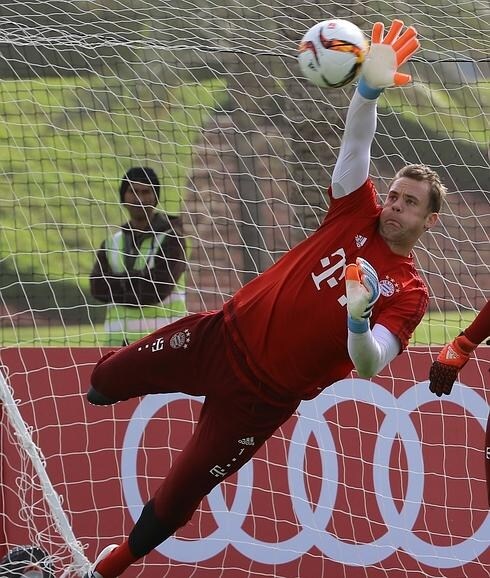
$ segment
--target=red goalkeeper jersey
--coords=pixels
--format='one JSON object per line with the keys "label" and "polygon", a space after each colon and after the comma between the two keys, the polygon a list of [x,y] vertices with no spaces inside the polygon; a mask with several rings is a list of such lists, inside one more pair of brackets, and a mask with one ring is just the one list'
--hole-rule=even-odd
{"label": "red goalkeeper jersey", "polygon": [[381,295],[374,308],[371,319],[371,326],[378,322],[399,338],[402,348],[406,347],[409,339],[425,312],[428,302],[428,291],[414,267],[413,258],[394,254],[377,231],[381,206],[376,203],[376,191],[370,179],[356,191],[339,199],[331,198],[330,208],[323,223],[315,233],[288,252],[273,266],[243,287],[224,306],[226,327],[249,368],[258,379],[273,389],[276,394],[305,399],[314,397],[325,387],[348,376],[353,367],[347,349],[347,317],[344,273],[345,265],[360,257],[367,259],[377,271],[381,288]]}

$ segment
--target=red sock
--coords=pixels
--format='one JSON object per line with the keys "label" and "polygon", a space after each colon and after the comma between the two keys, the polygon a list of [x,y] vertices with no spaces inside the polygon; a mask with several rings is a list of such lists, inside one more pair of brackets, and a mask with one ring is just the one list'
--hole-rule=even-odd
{"label": "red sock", "polygon": [[98,572],[105,578],[118,578],[131,564],[137,560],[129,549],[128,541],[125,541],[111,552],[110,554],[99,563],[95,569]]}

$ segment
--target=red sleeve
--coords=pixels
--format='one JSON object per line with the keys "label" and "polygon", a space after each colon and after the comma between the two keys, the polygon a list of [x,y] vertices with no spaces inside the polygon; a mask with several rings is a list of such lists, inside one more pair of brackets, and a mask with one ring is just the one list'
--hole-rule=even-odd
{"label": "red sleeve", "polygon": [[475,319],[464,332],[467,338],[474,344],[480,344],[485,339],[490,336],[490,300],[486,304]]}
{"label": "red sleeve", "polygon": [[332,190],[331,185],[328,190],[328,195],[330,199],[330,206],[324,221],[323,225],[338,217],[352,217],[353,214],[364,217],[371,220],[379,215],[380,208],[377,202],[377,193],[374,184],[369,178],[361,187],[349,194],[337,199],[332,197]]}
{"label": "red sleeve", "polygon": [[429,299],[427,290],[424,285],[401,294],[395,302],[390,302],[388,306],[382,310],[376,318],[375,322],[380,324],[397,336],[401,344],[401,350],[405,349],[416,328],[421,321],[426,311]]}

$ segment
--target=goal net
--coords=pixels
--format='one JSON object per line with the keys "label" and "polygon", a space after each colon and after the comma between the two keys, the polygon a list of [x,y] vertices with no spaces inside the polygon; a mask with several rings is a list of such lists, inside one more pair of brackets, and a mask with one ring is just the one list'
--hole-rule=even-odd
{"label": "goal net", "polygon": [[352,86],[336,90],[317,89],[302,78],[295,59],[298,42],[312,23],[333,17],[350,19],[369,35],[373,22],[399,18],[417,27],[423,48],[405,67],[414,80],[407,88],[389,90],[379,99],[377,132],[372,151],[371,175],[382,197],[394,173],[406,164],[421,162],[438,171],[449,191],[439,224],[423,236],[415,251],[417,264],[431,291],[429,310],[406,352],[370,384],[354,378],[340,382],[301,409],[239,474],[212,492],[187,526],[128,572],[128,577],[221,575],[226,577],[327,575],[371,578],[417,576],[481,578],[488,575],[490,522],[486,500],[483,452],[490,356],[485,345],[477,349],[450,398],[434,399],[424,382],[435,353],[471,321],[488,298],[490,284],[489,131],[485,114],[489,107],[488,6],[487,1],[341,2],[218,0],[35,0],[8,0],[0,5],[0,290],[1,395],[0,420],[0,558],[19,545],[36,546],[47,555],[38,573],[75,576],[107,544],[121,541],[191,433],[202,401],[181,396],[135,400],[107,409],[89,407],[84,400],[91,370],[107,346],[108,304],[94,297],[90,279],[100,245],[114,239],[128,216],[118,189],[129,167],[151,167],[161,181],[160,211],[183,220],[186,274],[171,281],[184,289],[188,313],[219,308],[235,291],[316,229],[328,209],[325,192],[336,160]]}

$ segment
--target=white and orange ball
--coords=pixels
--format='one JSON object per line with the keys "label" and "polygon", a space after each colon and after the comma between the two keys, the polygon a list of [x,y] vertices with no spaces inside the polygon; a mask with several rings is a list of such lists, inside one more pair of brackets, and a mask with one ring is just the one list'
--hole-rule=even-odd
{"label": "white and orange ball", "polygon": [[359,74],[369,48],[369,44],[364,34],[359,27],[349,21],[341,19],[330,19],[316,24],[307,31],[300,43],[299,47],[298,62],[303,75],[311,82],[317,86],[329,88],[340,88],[352,82]]}

